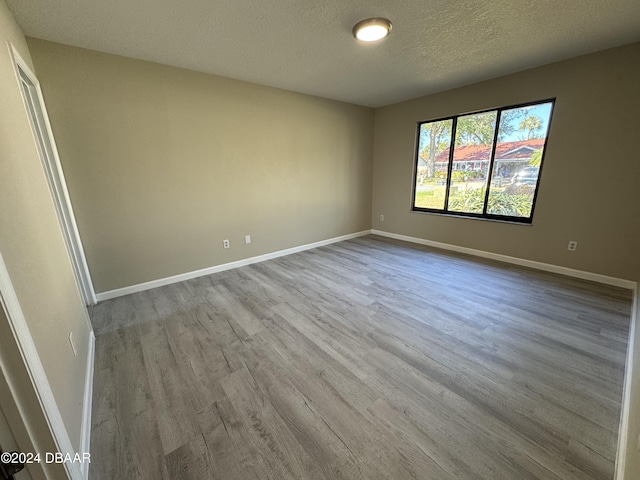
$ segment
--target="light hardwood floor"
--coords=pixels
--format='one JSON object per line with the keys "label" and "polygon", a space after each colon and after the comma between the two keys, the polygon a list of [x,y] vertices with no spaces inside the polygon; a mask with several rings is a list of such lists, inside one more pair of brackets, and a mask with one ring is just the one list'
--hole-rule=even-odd
{"label": "light hardwood floor", "polygon": [[93,308],[92,319],[97,334],[90,478],[96,480],[235,479],[508,479],[612,479],[613,473],[632,294],[626,290],[369,236],[104,302]]}

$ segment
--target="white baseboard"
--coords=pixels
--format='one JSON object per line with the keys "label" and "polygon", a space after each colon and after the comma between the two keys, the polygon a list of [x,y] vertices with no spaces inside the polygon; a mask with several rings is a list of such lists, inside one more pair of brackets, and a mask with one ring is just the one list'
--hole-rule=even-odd
{"label": "white baseboard", "polygon": [[504,262],[568,276],[633,290],[637,282],[629,280],[573,269],[566,267],[529,260],[460,246],[393,233],[374,229],[370,232],[376,235],[437,248]]}
{"label": "white baseboard", "polygon": [[167,285],[207,275],[224,271],[284,256],[338,242],[371,234],[371,229],[359,232],[353,233],[291,248],[219,265],[156,280],[121,288],[100,293],[96,295],[98,302]]}
{"label": "white baseboard", "polygon": [[99,293],[95,296],[99,302],[187,280],[276,258],[338,242],[372,234],[409,242],[481,257],[564,275],[629,289],[635,288],[635,282],[632,281],[535,261],[439,242],[374,229],[354,233],[299,246],[211,267],[121,288]]}
{"label": "white baseboard", "polygon": [[[93,331],[90,331],[87,359],[87,364],[85,382],[81,437],[80,448],[80,454],[86,453],[90,453],[91,426],[92,412],[93,381],[94,377],[95,355],[95,335]],[[89,469],[90,465],[87,461],[81,464],[82,478],[88,480]]]}
{"label": "white baseboard", "polygon": [[[634,347],[634,337],[637,326],[637,309],[640,293],[640,285],[633,281],[520,258],[414,237],[373,229],[308,244],[199,270],[97,294],[98,302],[214,273],[236,268],[346,240],[372,234],[403,241],[466,254],[522,266],[619,287],[626,288],[634,291],[634,304],[631,322],[625,373],[624,392],[618,443],[615,480],[623,480],[625,465],[631,403],[630,393]],[[83,420],[83,450],[89,452],[89,433],[85,434],[85,428],[90,433],[90,413],[85,413]],[[90,405],[91,395],[89,388],[85,388],[85,405]],[[91,377],[93,374],[93,353],[91,353]],[[92,332],[92,346],[95,340]],[[88,469],[83,477],[87,479]]]}
{"label": "white baseboard", "polygon": [[[640,355],[640,351],[635,352],[635,333],[638,326],[638,311],[640,291],[640,283],[638,283],[635,290],[627,351],[625,370],[622,405],[617,450],[614,480],[624,480],[626,474],[631,473],[626,471],[626,463],[628,452],[629,437],[631,428],[630,419],[632,400],[637,403],[640,399],[631,399],[632,387],[634,355]],[[628,476],[625,478],[632,478]]]}

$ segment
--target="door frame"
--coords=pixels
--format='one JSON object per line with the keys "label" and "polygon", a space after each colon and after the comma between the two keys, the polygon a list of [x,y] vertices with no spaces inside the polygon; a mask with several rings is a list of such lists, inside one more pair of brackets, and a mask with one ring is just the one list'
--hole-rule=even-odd
{"label": "door frame", "polygon": [[[57,449],[60,453],[73,455],[76,453],[69,436],[37,350],[12,283],[1,252],[0,253],[0,306],[6,315],[13,338],[2,338],[0,343],[13,341],[17,346],[25,366],[36,396],[47,423]],[[20,378],[15,378],[7,374],[11,368],[0,354],[0,372],[4,377],[9,387],[10,393],[15,400],[20,387]],[[78,480],[85,478],[89,470],[83,471],[78,463],[65,463],[64,467],[69,479]],[[33,433],[27,428],[28,436],[32,437]],[[22,407],[17,402],[17,407],[20,412]],[[25,418],[21,411],[23,425]]]}
{"label": "door frame", "polygon": [[95,305],[97,300],[80,235],[75,218],[57,148],[48,116],[39,81],[13,45],[9,43],[10,54],[34,137],[48,182],[67,248],[71,261],[79,290],[87,306]]}
{"label": "door frame", "polygon": [[[6,380],[6,375],[3,368],[0,368],[0,450],[5,452],[18,451],[26,451],[26,447],[33,451],[31,442],[25,447],[21,448],[17,440],[14,435],[14,430],[18,430],[25,433],[27,429],[20,414],[19,409]],[[36,468],[43,477],[45,472],[41,464],[31,464],[16,475],[16,480],[33,480],[30,471]],[[0,314],[5,312],[0,311]]]}

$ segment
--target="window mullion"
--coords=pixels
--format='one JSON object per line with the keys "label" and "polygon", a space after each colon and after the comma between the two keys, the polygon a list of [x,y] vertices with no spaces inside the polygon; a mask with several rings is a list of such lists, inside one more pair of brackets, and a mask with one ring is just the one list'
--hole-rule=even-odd
{"label": "window mullion", "polygon": [[488,201],[489,196],[490,192],[491,183],[493,179],[493,169],[495,158],[495,154],[497,146],[498,138],[502,109],[498,109],[497,113],[494,134],[491,152],[486,188],[483,209],[482,215],[487,215]]}
{"label": "window mullion", "polygon": [[447,171],[447,178],[445,196],[445,201],[443,210],[447,213],[448,209],[449,196],[452,174],[453,162],[457,124],[458,116],[453,117],[451,133],[450,143],[448,164]]}

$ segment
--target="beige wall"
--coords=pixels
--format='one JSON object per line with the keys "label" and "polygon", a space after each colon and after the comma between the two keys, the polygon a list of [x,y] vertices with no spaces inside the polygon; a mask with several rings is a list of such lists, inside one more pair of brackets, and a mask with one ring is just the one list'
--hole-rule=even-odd
{"label": "beige wall", "polygon": [[[29,43],[44,91],[97,290],[104,291],[366,229],[372,225],[377,229],[634,280],[640,270],[637,242],[640,232],[640,164],[635,146],[639,123],[640,44],[630,45],[378,109],[372,110],[184,70],[30,39]],[[534,223],[530,226],[410,213],[416,121],[551,97],[557,98]],[[635,399],[628,445],[634,446],[627,465],[635,466],[640,416]],[[580,242],[577,253],[566,252],[568,239]],[[220,242],[225,238],[232,240],[232,249],[222,250]],[[246,247],[241,239],[251,233],[254,243]],[[631,388],[640,397],[638,373]],[[636,341],[636,364],[640,359],[640,341]]]}
{"label": "beige wall", "polygon": [[[32,132],[6,42],[11,42],[27,62],[31,60],[25,39],[6,6],[4,0],[0,0],[0,206],[0,249],[44,367],[73,446],[79,450],[80,443],[83,397],[90,328],[87,315],[78,289]],[[74,357],[69,345],[68,336],[73,331],[78,347],[78,356]]]}
{"label": "beige wall", "polygon": [[[456,89],[377,109],[375,115],[373,206],[373,228],[391,232],[632,280],[640,266],[638,247],[640,235],[640,160],[637,140],[640,130],[640,42]],[[416,122],[467,112],[543,99],[557,97],[533,223],[528,226],[411,212],[412,174],[415,157]],[[567,252],[568,240],[578,240],[577,252]],[[385,214],[384,222],[379,221],[379,214]]]}
{"label": "beige wall", "polygon": [[[371,210],[373,110],[200,73],[29,38],[29,45],[41,82],[96,290],[102,292],[321,240],[370,229]],[[222,249],[222,239],[231,240],[231,249]],[[250,245],[243,244],[246,233],[253,237]]]}

